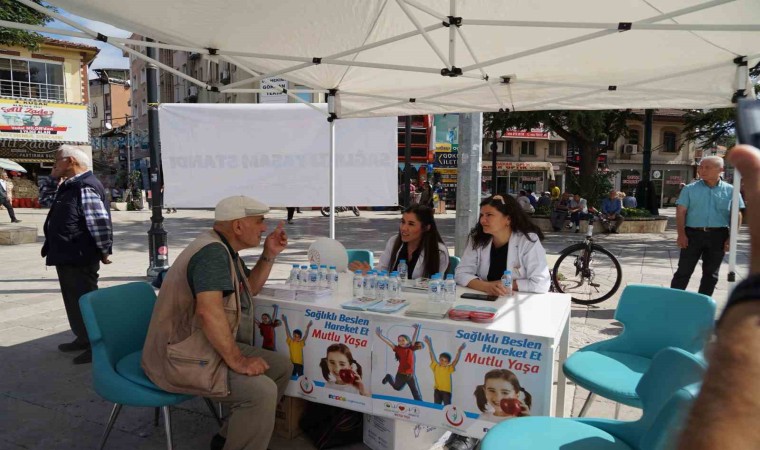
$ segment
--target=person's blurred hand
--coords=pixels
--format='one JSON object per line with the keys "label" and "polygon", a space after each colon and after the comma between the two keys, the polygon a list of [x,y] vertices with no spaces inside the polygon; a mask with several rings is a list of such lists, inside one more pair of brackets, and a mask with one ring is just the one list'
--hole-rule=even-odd
{"label": "person's blurred hand", "polygon": [[727,157],[729,162],[737,168],[741,174],[744,188],[744,197],[746,204],[745,217],[749,227],[751,242],[751,248],[750,273],[760,273],[760,150],[754,147],[746,145],[738,145],[729,150]]}

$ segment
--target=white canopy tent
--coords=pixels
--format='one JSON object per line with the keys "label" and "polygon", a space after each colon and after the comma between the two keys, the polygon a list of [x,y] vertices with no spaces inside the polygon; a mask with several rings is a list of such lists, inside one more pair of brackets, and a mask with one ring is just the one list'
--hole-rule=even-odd
{"label": "white canopy tent", "polygon": [[302,1],[224,0],[213,4],[203,0],[132,0],[51,0],[52,4],[71,13],[155,38],[160,44],[104,36],[26,0],[16,0],[81,30],[76,32],[0,22],[2,26],[105,40],[140,59],[149,59],[127,45],[148,46],[202,53],[216,60],[230,61],[253,77],[224,86],[213,86],[157,62],[158,67],[206,89],[231,93],[252,92],[259,81],[275,75],[329,94],[330,119],[436,113],[517,110],[651,108],[709,108],[730,106],[748,85],[748,67],[760,61],[760,3],[756,0],[633,0],[629,1],[589,0],[570,2],[563,0],[324,0]]}

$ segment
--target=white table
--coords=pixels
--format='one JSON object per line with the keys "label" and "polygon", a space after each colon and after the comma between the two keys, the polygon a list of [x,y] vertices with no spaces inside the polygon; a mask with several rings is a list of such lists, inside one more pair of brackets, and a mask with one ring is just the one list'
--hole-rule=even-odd
{"label": "white table", "polygon": [[[312,321],[303,350],[304,375],[293,378],[287,391],[289,395],[369,413],[445,428],[480,438],[496,422],[502,420],[488,402],[484,410],[479,410],[474,393],[478,385],[485,385],[485,374],[495,370],[507,369],[516,375],[522,388],[526,389],[532,396],[531,414],[564,416],[566,380],[560,366],[567,359],[570,311],[570,296],[565,294],[537,294],[520,292],[509,298],[502,297],[493,302],[457,298],[456,305],[490,306],[498,308],[500,316],[494,323],[482,324],[465,321],[423,319],[405,316],[403,311],[389,314],[346,310],[339,305],[351,299],[351,282],[349,273],[343,273],[337,291],[330,297],[313,303],[279,300],[261,295],[255,298],[254,311],[258,320],[262,314],[274,314],[274,305],[278,306],[278,320],[285,314],[292,334],[297,328],[306,334],[308,323]],[[383,381],[387,374],[394,378],[399,364],[392,349],[376,335],[377,327],[395,343],[399,334],[414,335],[412,324],[420,324],[419,342],[430,335],[437,358],[444,351],[455,357],[457,348],[463,343],[467,344],[452,376],[452,403],[448,405],[434,404],[434,378],[427,346],[415,352],[415,379],[422,398],[415,400],[408,385],[397,391]],[[355,364],[361,366],[362,378],[369,395],[361,395],[354,387],[333,382],[325,378],[320,363],[327,358],[327,347],[342,344],[348,347]],[[290,355],[284,324],[276,329],[276,351]],[[405,292],[403,297],[414,303],[428,301],[425,293]],[[458,287],[458,296],[465,292],[476,292],[470,289]],[[261,345],[261,337],[257,331],[256,344]],[[556,390],[554,386],[554,372],[558,373]]]}

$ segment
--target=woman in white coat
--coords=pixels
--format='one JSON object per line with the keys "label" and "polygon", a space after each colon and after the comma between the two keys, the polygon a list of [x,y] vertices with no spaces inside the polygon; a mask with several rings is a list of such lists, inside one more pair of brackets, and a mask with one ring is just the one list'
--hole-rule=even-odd
{"label": "woman in white coat", "polygon": [[541,243],[543,235],[540,229],[530,221],[515,199],[507,195],[496,195],[481,202],[479,222],[471,232],[460,263],[456,269],[455,279],[459,285],[464,286],[496,296],[506,295],[507,291],[501,283],[501,278],[505,270],[511,270],[513,279],[513,290],[526,292],[545,293],[549,291],[550,278],[545,251]]}
{"label": "woman in white coat", "polygon": [[[407,265],[410,279],[423,278],[428,278],[436,273],[445,273],[449,264],[449,257],[448,250],[439,233],[435,222],[432,208],[417,204],[409,207],[403,212],[398,235],[393,236],[389,239],[377,265],[376,270],[397,271],[399,260],[405,260]],[[348,266],[351,271],[360,270],[364,272],[371,270],[370,265],[359,261],[352,261]]]}

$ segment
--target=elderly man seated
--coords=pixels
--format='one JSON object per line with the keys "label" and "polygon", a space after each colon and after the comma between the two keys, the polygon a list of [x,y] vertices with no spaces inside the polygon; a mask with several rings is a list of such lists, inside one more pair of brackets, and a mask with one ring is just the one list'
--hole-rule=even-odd
{"label": "elderly man seated", "polygon": [[144,371],[155,384],[166,391],[204,396],[230,405],[231,413],[219,434],[212,439],[211,449],[230,449],[263,450],[267,448],[274,426],[276,406],[287,385],[293,366],[286,356],[253,346],[254,338],[252,297],[258,293],[267,280],[276,256],[287,246],[287,236],[281,222],[266,238],[263,251],[253,269],[249,269],[237,253],[241,250],[258,246],[262,235],[266,231],[265,214],[270,210],[267,206],[249,197],[237,196],[224,199],[216,205],[214,227],[200,235],[180,254],[167,274],[158,297],[144,346],[142,364]]}

